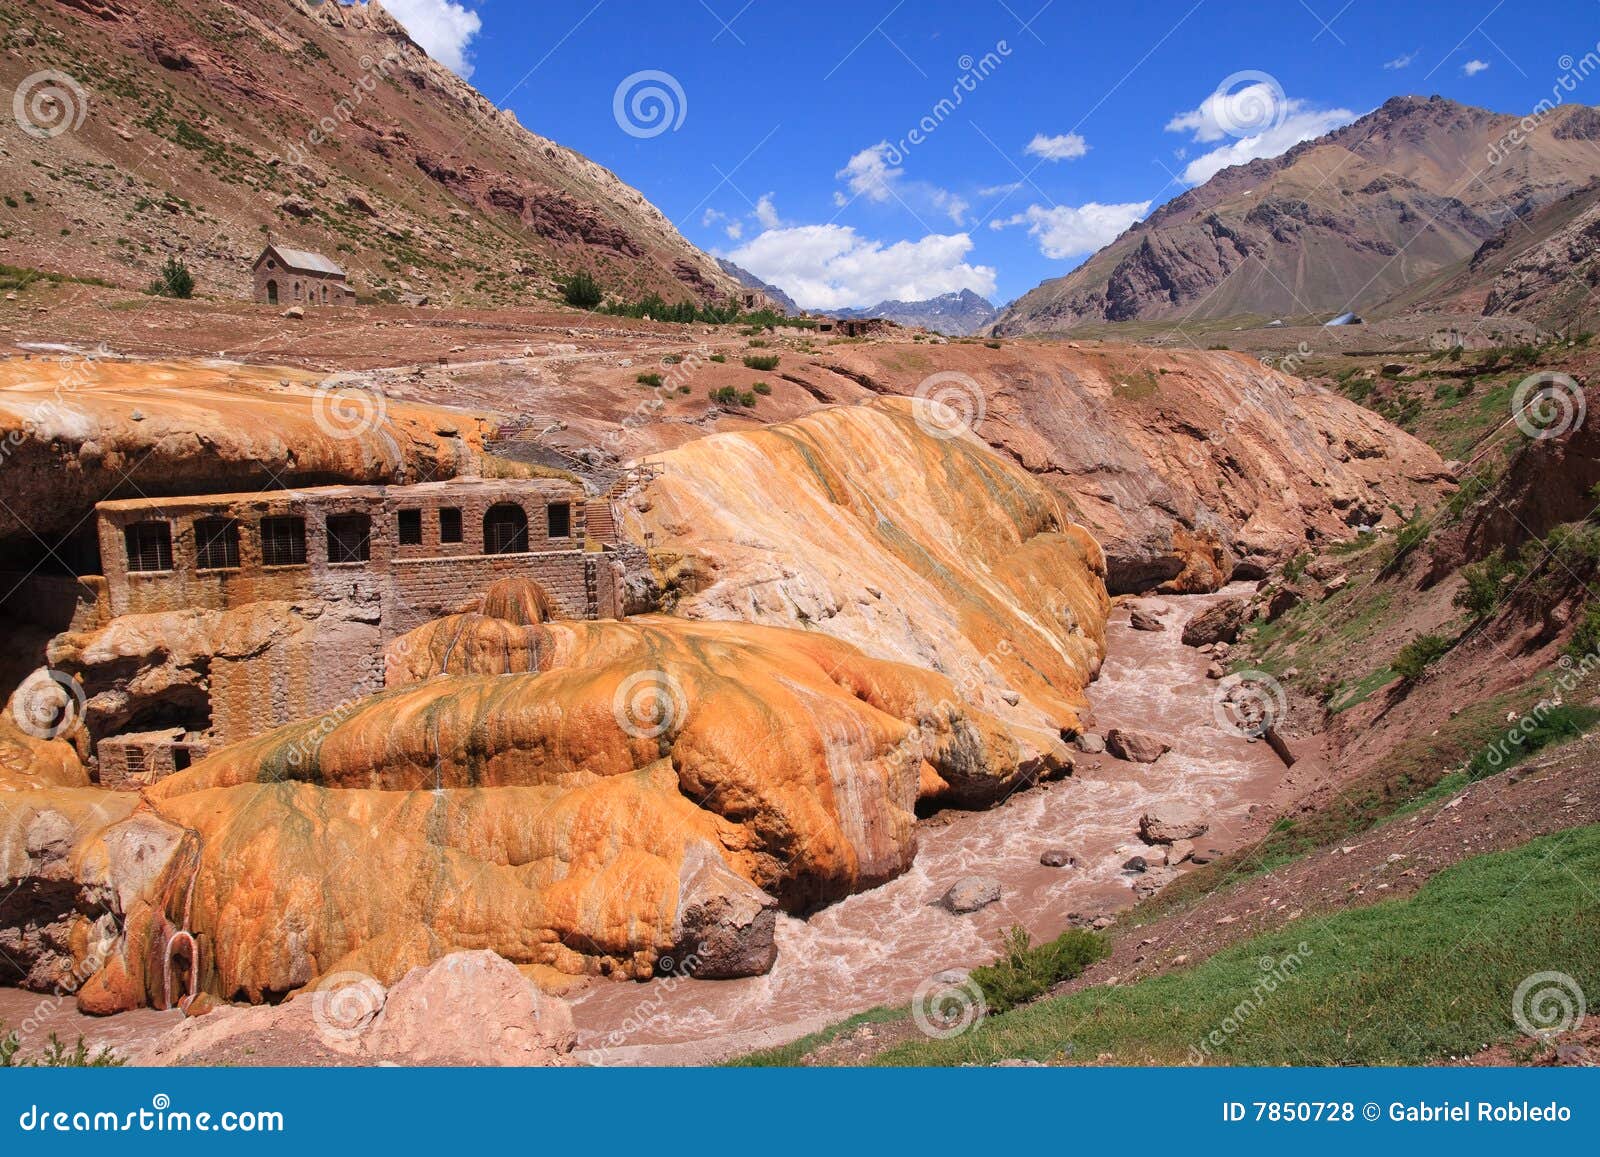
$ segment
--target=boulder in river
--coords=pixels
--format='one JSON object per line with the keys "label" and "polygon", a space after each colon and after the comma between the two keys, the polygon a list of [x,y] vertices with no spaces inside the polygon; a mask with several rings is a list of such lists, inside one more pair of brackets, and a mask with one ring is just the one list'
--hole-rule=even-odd
{"label": "boulder in river", "polygon": [[1103,754],[1106,750],[1106,739],[1097,732],[1082,732],[1075,737],[1074,742],[1078,749],[1085,754]]}
{"label": "boulder in river", "polygon": [[1156,632],[1165,630],[1165,626],[1160,619],[1151,614],[1136,609],[1132,614],[1130,620],[1130,625],[1133,630],[1148,632]]}
{"label": "boulder in river", "polygon": [[1147,812],[1140,818],[1139,831],[1141,839],[1150,844],[1172,844],[1178,841],[1189,841],[1205,834],[1209,829],[1209,824],[1196,809],[1180,803],[1162,805],[1158,811]]}
{"label": "boulder in river", "polygon": [[1040,864],[1047,867],[1057,868],[1064,867],[1076,867],[1078,862],[1076,856],[1063,849],[1051,849],[1044,852],[1040,857]]}
{"label": "boulder in river", "polygon": [[999,900],[1001,896],[1001,883],[993,878],[976,876],[963,879],[952,885],[940,900],[940,904],[954,914],[964,914],[976,911]]}
{"label": "boulder in river", "polygon": [[1154,763],[1171,748],[1171,744],[1142,732],[1119,728],[1114,728],[1106,733],[1106,748],[1113,756],[1124,761],[1146,764]]}
{"label": "boulder in river", "polygon": [[1182,637],[1183,644],[1197,647],[1206,643],[1235,642],[1245,622],[1248,604],[1243,598],[1226,598],[1196,615],[1184,627]]}

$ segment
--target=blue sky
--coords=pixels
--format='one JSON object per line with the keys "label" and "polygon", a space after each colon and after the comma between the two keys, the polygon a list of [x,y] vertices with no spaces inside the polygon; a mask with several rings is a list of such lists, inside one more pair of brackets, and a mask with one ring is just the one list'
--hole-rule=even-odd
{"label": "blue sky", "polygon": [[[1073,267],[1135,219],[1229,162],[1279,153],[1404,93],[1443,96],[1505,112],[1526,113],[1600,40],[1600,6],[1590,0],[1412,2],[1369,0],[1198,1],[890,0],[800,4],[772,0],[386,0],[422,45],[531,128],[604,164],[644,193],[699,247],[737,260],[818,310],[972,287],[1000,304]],[[1581,85],[1568,99],[1600,105],[1600,74]]]}

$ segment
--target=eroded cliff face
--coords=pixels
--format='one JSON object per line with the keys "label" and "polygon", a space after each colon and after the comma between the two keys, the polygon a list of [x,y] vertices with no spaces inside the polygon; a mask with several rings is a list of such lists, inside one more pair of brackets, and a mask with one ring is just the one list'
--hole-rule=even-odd
{"label": "eroded cliff face", "polygon": [[[1218,351],[1174,351],[1096,342],[1022,342],[995,351],[978,345],[950,345],[931,350],[879,345],[839,346],[797,375],[825,396],[917,395],[946,399],[959,424],[1054,490],[1067,513],[1102,543],[1113,593],[1152,589],[1179,593],[1216,590],[1241,562],[1261,570],[1286,560],[1313,541],[1350,536],[1353,526],[1395,521],[1394,504],[1406,510],[1438,500],[1450,476],[1434,450],[1354,403],[1241,354]],[[693,444],[673,453],[694,454]]]}
{"label": "eroded cliff face", "polygon": [[0,508],[0,541],[13,536],[65,534],[78,526],[95,503],[109,498],[198,494],[341,482],[366,483],[432,480],[469,472],[480,457],[485,424],[474,415],[390,400],[350,382],[329,386],[304,371],[221,362],[189,363],[135,362],[73,355],[54,359],[0,359],[0,445],[4,452],[6,505]]}
{"label": "eroded cliff face", "polygon": [[850,641],[869,653],[941,671],[953,679],[968,702],[1046,736],[1076,727],[1076,709],[1104,654],[1103,622],[1108,609],[1100,549],[1049,489],[966,433],[946,437],[929,402],[899,398],[825,410],[772,428],[712,436],[647,460],[656,476],[625,502],[624,531],[651,551],[675,614],[699,620],[739,620],[802,628]]}

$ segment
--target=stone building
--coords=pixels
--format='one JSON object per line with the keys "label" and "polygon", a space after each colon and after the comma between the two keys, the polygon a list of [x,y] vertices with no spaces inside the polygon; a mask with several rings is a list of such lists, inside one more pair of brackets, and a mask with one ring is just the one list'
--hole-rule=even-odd
{"label": "stone building", "polygon": [[[340,485],[293,490],[101,502],[96,508],[102,575],[76,580],[98,605],[75,616],[79,623],[147,623],[208,640],[203,681],[170,686],[159,698],[93,737],[103,785],[137,786],[179,769],[211,750],[294,720],[339,710],[384,686],[384,650],[393,639],[427,622],[460,611],[497,578],[525,575],[548,592],[560,618],[622,617],[622,548],[588,535],[589,504],[578,485],[557,479],[490,480],[477,478],[408,485]],[[126,689],[90,685],[90,696],[108,692],[113,703]]]}
{"label": "stone building", "polygon": [[253,288],[255,301],[272,305],[349,305],[355,303],[355,291],[348,285],[345,271],[330,259],[319,253],[294,249],[269,242],[253,265]]}

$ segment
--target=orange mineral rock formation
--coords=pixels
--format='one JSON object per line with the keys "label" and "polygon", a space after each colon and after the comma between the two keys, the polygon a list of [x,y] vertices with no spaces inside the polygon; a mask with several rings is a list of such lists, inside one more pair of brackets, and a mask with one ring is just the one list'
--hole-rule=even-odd
{"label": "orange mineral rock formation", "polygon": [[629,536],[650,547],[677,614],[694,619],[735,619],[797,627],[847,640],[875,655],[950,673],[964,699],[1019,726],[1052,734],[1075,725],[1081,689],[1096,676],[1104,651],[1103,625],[1107,610],[1103,556],[1091,536],[1070,521],[1061,501],[1037,480],[968,434],[950,435],[926,401],[884,398],[861,406],[831,408],[775,427],[708,437],[650,459],[661,473],[632,497],[624,519]]}

